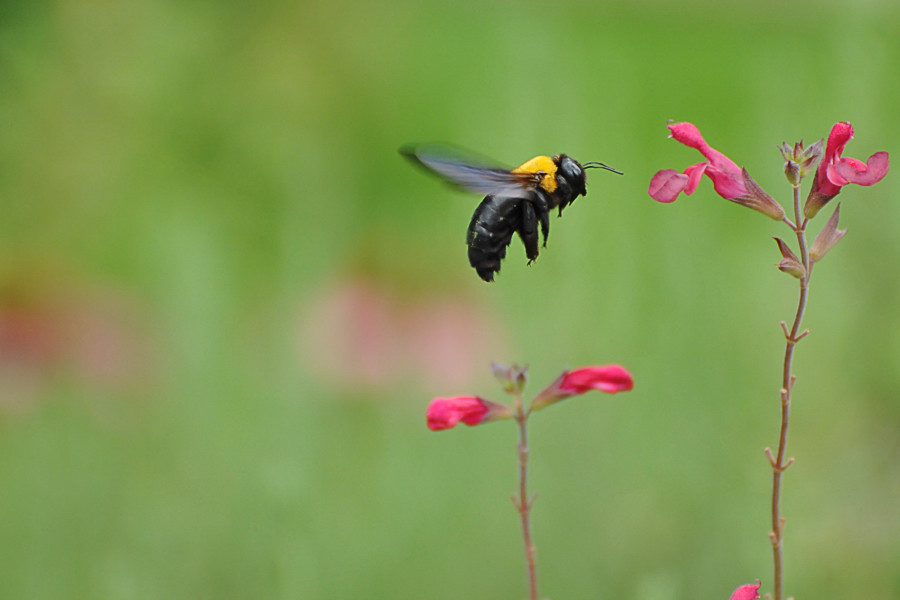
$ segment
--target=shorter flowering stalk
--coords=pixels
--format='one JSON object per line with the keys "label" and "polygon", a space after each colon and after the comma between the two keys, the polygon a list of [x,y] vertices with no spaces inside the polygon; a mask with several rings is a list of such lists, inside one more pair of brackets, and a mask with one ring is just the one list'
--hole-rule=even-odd
{"label": "shorter flowering stalk", "polygon": [[527,423],[532,413],[566,398],[593,390],[599,390],[610,394],[633,389],[633,378],[626,369],[618,365],[587,367],[565,372],[533,399],[530,405],[526,408],[521,397],[527,380],[527,371],[523,367],[494,364],[491,369],[505,391],[514,397],[513,407],[495,403],[477,396],[440,397],[433,400],[426,411],[427,425],[432,431],[452,428],[460,422],[472,426],[495,420],[515,420],[519,428],[518,458],[519,466],[519,490],[512,500],[520,516],[523,535],[530,599],[538,600],[536,552],[531,533],[530,516],[534,498],[528,495],[528,459],[529,453]]}

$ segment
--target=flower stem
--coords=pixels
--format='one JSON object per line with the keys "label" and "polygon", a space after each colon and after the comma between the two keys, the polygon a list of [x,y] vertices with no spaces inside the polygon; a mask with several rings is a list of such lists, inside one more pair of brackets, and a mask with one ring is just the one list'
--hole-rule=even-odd
{"label": "flower stem", "polygon": [[516,397],[516,412],[515,419],[519,426],[520,438],[518,446],[519,464],[519,497],[513,497],[513,502],[519,512],[521,520],[530,594],[530,600],[538,600],[535,548],[532,541],[530,523],[530,510],[534,500],[528,498],[527,489],[528,458],[527,421],[530,411],[523,411],[521,395],[519,393]]}
{"label": "flower stem", "polygon": [[790,329],[782,322],[786,343],[784,357],[780,395],[781,399],[781,424],[778,448],[775,457],[767,447],[766,451],[773,469],[772,508],[772,530],[769,535],[773,549],[774,569],[774,600],[783,600],[783,533],[785,521],[781,514],[782,477],[784,472],[793,462],[793,458],[785,460],[790,414],[791,396],[795,378],[792,373],[792,362],[796,343],[808,333],[800,330],[807,303],[811,270],[808,245],[805,232],[807,219],[801,221],[800,204],[800,187],[796,184],[793,188],[794,209],[796,226],[792,226],[798,241],[800,252],[800,258],[804,268],[804,273],[800,280],[800,291],[797,309],[793,323]]}

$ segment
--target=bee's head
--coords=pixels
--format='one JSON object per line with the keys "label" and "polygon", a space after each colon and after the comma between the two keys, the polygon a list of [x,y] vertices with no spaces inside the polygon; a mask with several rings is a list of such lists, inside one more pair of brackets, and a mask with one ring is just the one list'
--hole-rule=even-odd
{"label": "bee's head", "polygon": [[558,168],[558,177],[563,179],[570,185],[572,192],[572,200],[579,195],[586,195],[586,179],[584,167],[579,163],[565,154],[561,154],[557,156]]}

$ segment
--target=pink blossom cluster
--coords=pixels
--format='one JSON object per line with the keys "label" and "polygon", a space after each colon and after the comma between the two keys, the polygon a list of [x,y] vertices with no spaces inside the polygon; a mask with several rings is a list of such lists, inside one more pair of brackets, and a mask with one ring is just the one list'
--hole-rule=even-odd
{"label": "pink blossom cluster", "polygon": [[[531,411],[538,410],[565,398],[595,390],[611,394],[632,389],[634,384],[631,374],[621,365],[607,365],[587,367],[565,372],[549,386],[539,393],[532,403]],[[441,430],[453,428],[460,422],[472,426],[492,421],[512,418],[515,414],[508,406],[490,401],[477,396],[436,397],[430,404],[426,412],[427,426],[432,430]]]}

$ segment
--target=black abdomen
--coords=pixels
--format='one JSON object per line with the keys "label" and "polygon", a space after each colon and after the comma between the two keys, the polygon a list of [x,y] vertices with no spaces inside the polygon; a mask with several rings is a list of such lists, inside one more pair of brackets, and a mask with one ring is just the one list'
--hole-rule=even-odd
{"label": "black abdomen", "polygon": [[500,271],[501,261],[505,256],[507,248],[516,229],[516,225],[519,220],[521,198],[498,198],[487,195],[475,210],[467,232],[468,255],[470,264],[484,281],[493,281],[494,273]]}
{"label": "black abdomen", "polygon": [[484,281],[491,282],[495,274],[499,271],[514,233],[519,234],[525,246],[527,259],[534,260],[538,255],[538,236],[537,229],[540,222],[546,243],[548,213],[546,199],[539,193],[534,193],[532,198],[486,196],[475,210],[467,232],[468,255],[470,264]]}

